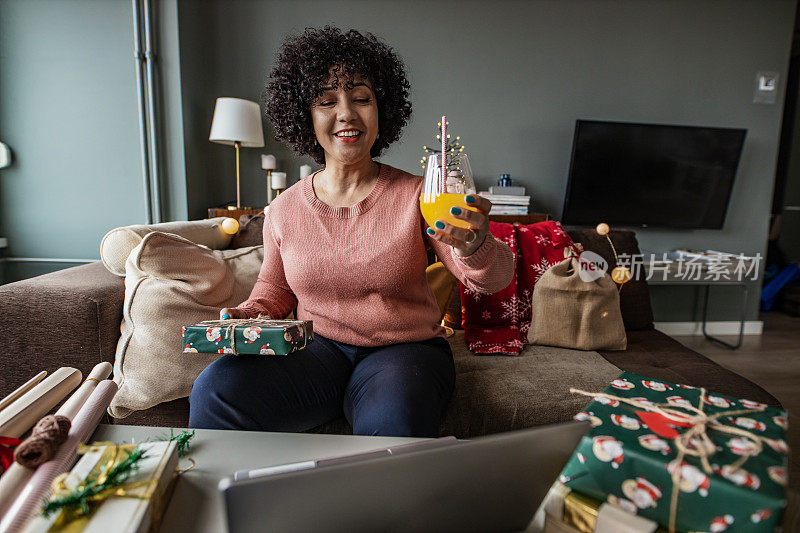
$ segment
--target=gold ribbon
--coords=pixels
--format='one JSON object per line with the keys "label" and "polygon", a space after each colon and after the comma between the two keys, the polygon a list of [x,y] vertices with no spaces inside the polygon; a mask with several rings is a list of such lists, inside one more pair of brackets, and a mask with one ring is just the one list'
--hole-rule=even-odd
{"label": "gold ribbon", "polygon": [[599,507],[598,503],[583,495],[571,491],[564,499],[563,517],[563,521],[576,529],[582,533],[593,533],[595,528],[599,512]]}
{"label": "gold ribbon", "polygon": [[[125,497],[153,501],[153,525],[158,523],[165,507],[164,494],[155,495],[158,488],[158,479],[150,479],[140,481],[125,483],[106,489],[88,498],[89,508],[88,513],[81,509],[63,509],[48,530],[48,532],[69,533],[79,533],[84,530],[90,521],[92,516],[101,503],[111,497]],[[59,498],[71,495],[75,492],[85,489],[89,483],[103,484],[107,479],[107,475],[114,466],[128,457],[137,445],[132,444],[126,445],[118,445],[111,443],[96,443],[92,446],[79,446],[78,454],[94,450],[99,446],[105,446],[100,458],[87,476],[77,488],[71,488],[66,484],[72,474],[68,472],[57,476],[52,484],[52,498]]]}
{"label": "gold ribbon", "polygon": [[[722,411],[712,415],[706,414],[703,410],[706,389],[701,388],[699,406],[682,406],[680,407],[696,414],[692,415],[666,404],[648,404],[635,400],[604,393],[593,393],[577,389],[571,388],[569,392],[595,398],[601,397],[622,402],[643,410],[658,413],[669,420],[683,424],[692,425],[687,431],[674,438],[673,442],[678,451],[675,461],[678,466],[671,474],[673,484],[671,496],[669,529],[670,533],[674,532],[681,477],[681,464],[685,456],[698,457],[706,474],[715,474],[708,460],[716,451],[716,447],[707,434],[708,429],[739,436],[750,440],[755,446],[757,456],[763,449],[763,443],[775,443],[773,439],[760,436],[743,429],[722,424],[719,420],[720,417],[759,412],[759,409],[735,410]],[[736,472],[749,459],[749,455],[745,455],[729,466]]]}

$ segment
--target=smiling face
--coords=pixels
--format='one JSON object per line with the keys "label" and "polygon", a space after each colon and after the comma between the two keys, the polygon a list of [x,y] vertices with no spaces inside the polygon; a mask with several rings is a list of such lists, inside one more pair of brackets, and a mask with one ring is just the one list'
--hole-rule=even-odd
{"label": "smiling face", "polygon": [[353,77],[353,88],[348,89],[345,83],[339,83],[335,91],[331,86],[323,87],[323,92],[312,105],[311,114],[315,135],[325,153],[326,165],[335,162],[347,167],[357,166],[371,159],[370,151],[378,135],[378,109],[375,95],[369,82],[359,77]]}

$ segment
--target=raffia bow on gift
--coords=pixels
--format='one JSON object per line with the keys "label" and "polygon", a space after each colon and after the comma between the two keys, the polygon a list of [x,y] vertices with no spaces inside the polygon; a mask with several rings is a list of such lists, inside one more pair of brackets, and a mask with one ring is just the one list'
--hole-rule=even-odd
{"label": "raffia bow on gift", "polygon": [[[712,430],[743,437],[753,443],[755,450],[754,455],[758,455],[763,449],[763,443],[776,443],[773,439],[760,436],[744,429],[723,424],[719,419],[723,417],[758,412],[758,409],[735,410],[722,411],[712,415],[706,414],[703,410],[707,390],[701,387],[699,406],[683,405],[678,408],[669,404],[651,404],[606,393],[594,393],[572,388],[569,392],[595,398],[606,398],[628,404],[648,412],[657,414],[676,425],[690,428],[672,439],[678,451],[675,463],[680,466],[685,456],[698,457],[706,474],[715,474],[708,459],[716,453],[716,446],[708,436],[707,431]],[[673,484],[670,503],[669,531],[674,533],[681,478],[681,467],[673,469],[671,476]],[[739,470],[749,458],[749,455],[745,455],[729,466],[734,471]],[[695,414],[679,410],[684,409]]]}
{"label": "raffia bow on gift", "polygon": [[224,327],[224,337],[227,341],[229,338],[231,343],[230,347],[233,355],[238,355],[235,344],[235,337],[234,335],[235,327],[242,326],[254,326],[262,324],[266,321],[273,320],[268,316],[259,314],[257,318],[232,319],[218,320],[209,320],[200,322],[200,324],[212,327]]}

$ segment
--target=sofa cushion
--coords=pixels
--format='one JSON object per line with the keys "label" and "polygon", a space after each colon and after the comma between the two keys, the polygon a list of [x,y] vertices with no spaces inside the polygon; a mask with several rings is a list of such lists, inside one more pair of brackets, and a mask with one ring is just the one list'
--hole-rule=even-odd
{"label": "sofa cushion", "polygon": [[[634,269],[632,278],[629,282],[625,283],[620,291],[620,306],[626,330],[652,329],[653,325],[653,315],[648,286],[643,271]],[[575,229],[569,231],[570,236],[585,249],[596,253],[603,257],[609,264],[609,270],[613,269],[617,262],[613,250],[606,237],[598,234],[595,229]],[[629,230],[613,230],[608,234],[619,257],[628,257],[628,267],[632,258],[641,254],[636,237],[634,232]]]}
{"label": "sofa cushion", "polygon": [[[567,422],[589,402],[585,398],[568,394],[569,387],[580,387],[586,390],[603,390],[610,380],[604,381],[610,374],[624,370],[658,379],[706,388],[724,394],[779,406],[779,402],[761,387],[690,349],[656,329],[628,332],[628,349],[624,352],[599,352],[604,361],[592,357],[584,359],[581,352],[576,352],[573,366],[559,370],[556,361],[538,346],[527,346],[518,357],[475,357],[465,347],[463,330],[448,339],[453,350],[457,377],[455,392],[440,427],[441,435],[453,434],[461,438],[469,438],[493,432],[509,431],[554,422]],[[133,413],[130,417],[115,423],[158,426],[186,427],[188,420],[188,399],[182,398],[147,410]],[[343,416],[309,431],[316,433],[348,434],[353,432]],[[532,354],[544,354],[544,363],[538,366]],[[603,375],[592,377],[597,361]],[[561,370],[561,376],[547,373]]]}
{"label": "sofa cushion", "polygon": [[495,433],[571,420],[587,403],[586,398],[569,393],[570,386],[588,390],[601,390],[621,372],[618,367],[608,362],[596,352],[543,346],[529,345],[516,357],[475,357],[466,348],[463,332],[459,332],[449,339],[453,349],[456,372],[456,388],[440,428],[441,435],[454,435],[461,438]]}
{"label": "sofa cushion", "polygon": [[214,249],[227,248],[233,237],[222,230],[222,222],[227,217],[219,217],[211,219],[192,221],[180,221],[163,223],[151,225],[133,225],[113,229],[106,234],[101,241],[100,250],[101,260],[109,271],[119,276],[124,276],[126,261],[132,250],[139,244],[146,235],[154,231],[159,231],[179,235],[194,243],[204,245]]}
{"label": "sofa cushion", "polygon": [[459,287],[460,282],[452,273],[451,274],[440,260],[428,266],[426,270],[426,277],[429,285],[434,294],[441,313],[440,319],[443,325],[455,329],[461,329],[461,305]]}
{"label": "sofa cushion", "polygon": [[126,264],[125,299],[114,368],[114,379],[120,387],[108,410],[114,417],[125,417],[133,411],[149,408],[160,403],[190,395],[193,379],[218,356],[183,352],[181,348],[181,327],[205,320],[218,318],[219,308],[237,305],[247,298],[254,284],[263,260],[263,248],[259,246],[230,250],[211,250],[178,236],[159,232],[152,232],[144,237],[141,242],[131,253]]}
{"label": "sofa cushion", "polygon": [[658,330],[627,331],[628,347],[626,352],[599,351],[604,358],[624,370],[656,379],[702,387],[718,393],[773,405],[780,406],[776,398],[761,387],[742,376],[719,365],[710,359],[684,346],[678,341],[659,331]]}

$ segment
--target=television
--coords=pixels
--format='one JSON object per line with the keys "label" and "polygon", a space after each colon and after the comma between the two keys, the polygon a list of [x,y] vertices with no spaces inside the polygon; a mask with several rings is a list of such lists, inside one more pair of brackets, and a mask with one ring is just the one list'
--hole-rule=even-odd
{"label": "television", "polygon": [[567,188],[561,222],[572,225],[595,225],[602,222],[620,226],[680,228],[687,229],[722,229],[746,133],[744,129],[576,120]]}

